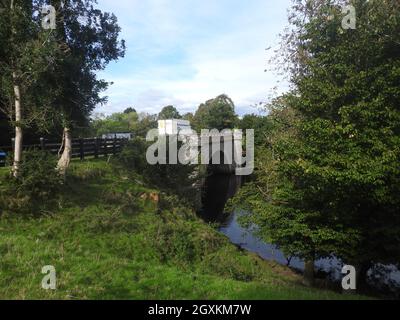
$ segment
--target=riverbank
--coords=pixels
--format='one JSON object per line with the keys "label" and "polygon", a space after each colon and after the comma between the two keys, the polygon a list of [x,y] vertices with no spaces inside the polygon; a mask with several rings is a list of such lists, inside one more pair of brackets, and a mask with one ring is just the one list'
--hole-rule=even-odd
{"label": "riverbank", "polygon": [[[55,206],[50,208],[39,217],[24,217],[13,215],[3,215],[0,219],[0,299],[362,299],[366,297],[354,295],[343,295],[330,291],[301,286],[301,277],[289,269],[276,263],[263,260],[256,255],[239,250],[212,226],[204,223],[190,210],[184,207],[176,197],[159,193],[147,185],[139,174],[120,170],[101,160],[72,163],[71,173],[62,195]],[[41,288],[42,275],[41,270],[44,265],[53,265],[57,273],[57,289],[48,291]]]}
{"label": "riverbank", "polygon": [[[282,265],[286,265],[296,272],[300,274],[304,273],[304,261],[296,257],[292,257],[288,260],[282,251],[277,246],[265,242],[255,235],[255,229],[243,226],[239,221],[241,216],[247,213],[240,210],[235,210],[223,220],[219,228],[220,232],[228,237],[232,243],[244,250],[257,254],[264,260],[277,262]],[[370,270],[369,288],[370,294],[384,298],[393,299],[399,298],[400,286],[400,271],[394,266],[381,266],[379,275],[374,268]],[[329,286],[338,290],[341,286],[342,273],[341,272],[343,265],[341,261],[334,257],[317,260],[315,264],[317,281],[321,281],[329,284]]]}

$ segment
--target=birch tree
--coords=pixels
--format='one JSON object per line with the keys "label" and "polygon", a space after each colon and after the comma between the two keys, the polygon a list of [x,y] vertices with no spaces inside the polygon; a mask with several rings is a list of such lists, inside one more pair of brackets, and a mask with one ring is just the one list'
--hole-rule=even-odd
{"label": "birch tree", "polygon": [[54,62],[53,58],[57,49],[55,43],[52,39],[52,31],[42,29],[41,22],[40,9],[41,1],[3,0],[0,12],[0,40],[1,44],[0,55],[0,68],[1,94],[0,109],[7,115],[15,128],[15,138],[13,164],[12,170],[14,177],[18,177],[18,173],[22,157],[23,137],[24,128],[39,119],[38,114],[48,109],[40,103],[39,93],[36,86],[41,79],[44,72],[48,71]]}

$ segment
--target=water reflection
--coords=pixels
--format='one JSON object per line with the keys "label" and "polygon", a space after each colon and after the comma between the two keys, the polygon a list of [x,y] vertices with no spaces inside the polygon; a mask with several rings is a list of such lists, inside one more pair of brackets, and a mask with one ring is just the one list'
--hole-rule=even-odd
{"label": "water reflection", "polygon": [[[225,235],[235,244],[246,250],[257,254],[264,259],[274,261],[284,265],[288,265],[288,260],[279,248],[275,245],[266,243],[254,235],[251,229],[244,228],[239,224],[238,219],[245,212],[237,210],[227,217],[222,223],[219,229],[219,231]],[[379,265],[378,267],[383,268],[384,272],[379,273],[370,271],[369,275],[379,284],[378,286],[384,285],[388,287],[387,289],[393,292],[398,292],[400,284],[400,271],[394,266],[385,266]],[[339,259],[333,257],[330,259],[319,259],[315,264],[317,271],[322,272],[328,276],[328,278],[334,281],[338,281],[342,279],[341,271],[343,264]],[[304,271],[304,261],[298,258],[294,257],[290,261],[289,266],[299,271]]]}
{"label": "water reflection", "polygon": [[[203,191],[203,207],[201,213],[202,218],[207,221],[221,224],[220,225],[219,231],[224,234],[235,244],[246,250],[257,254],[264,259],[275,261],[281,264],[286,265],[301,272],[304,270],[304,262],[300,259],[295,257],[291,258],[289,265],[287,259],[280,249],[274,245],[266,243],[254,235],[251,228],[247,229],[243,227],[239,224],[238,219],[245,212],[237,210],[230,215],[224,214],[224,209],[226,201],[235,194],[242,182],[234,175],[221,174],[213,172],[206,179]],[[386,266],[378,265],[368,273],[375,284],[374,286],[386,292],[389,291],[400,296],[399,290],[400,284],[400,272],[394,265]],[[339,281],[343,278],[341,272],[343,264],[339,259],[334,257],[330,259],[321,259],[315,262],[316,270],[322,275],[334,281]]]}
{"label": "water reflection", "polygon": [[[243,212],[239,211],[235,211],[222,223],[219,230],[229,238],[231,242],[239,246],[244,249],[257,254],[264,259],[275,261],[286,266],[288,263],[287,257],[275,245],[266,243],[261,240],[252,233],[251,230],[243,228],[238,222],[238,218]],[[336,258],[330,259],[321,259],[316,262],[316,268],[329,274],[332,279],[340,279],[340,272],[343,264]],[[300,271],[304,271],[304,262],[298,258],[294,257],[290,259],[289,266]]]}

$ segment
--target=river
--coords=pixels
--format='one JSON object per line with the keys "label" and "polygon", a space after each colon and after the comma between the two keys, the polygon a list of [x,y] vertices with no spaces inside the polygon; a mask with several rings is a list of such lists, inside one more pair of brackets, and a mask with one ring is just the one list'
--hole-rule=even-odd
{"label": "river", "polygon": [[[287,265],[287,259],[281,250],[274,245],[265,242],[255,236],[251,229],[246,229],[239,224],[238,219],[245,212],[236,210],[223,221],[219,227],[219,231],[228,237],[232,243],[250,252],[256,253],[265,260],[275,261],[283,265]],[[370,271],[369,275],[375,278],[374,282],[385,291],[389,291],[398,294],[400,286],[400,271],[394,266],[380,266],[386,270],[383,274],[377,274]],[[332,281],[340,281],[342,277],[341,271],[344,264],[338,259],[334,257],[330,259],[322,259],[315,261],[316,272],[325,276]],[[301,272],[304,270],[304,261],[294,256],[290,261],[289,267]]]}
{"label": "river", "polygon": [[[238,188],[237,181],[237,177],[226,175],[215,174],[208,176],[203,193],[203,204],[202,217],[207,221],[219,223],[219,231],[228,237],[232,243],[247,251],[255,253],[264,259],[274,261],[284,265],[287,265],[287,259],[281,250],[274,245],[265,242],[254,235],[254,227],[250,228],[245,228],[239,224],[238,219],[241,215],[247,213],[240,210],[236,210],[230,214],[224,213],[224,206],[227,200],[234,195]],[[378,265],[385,270],[381,273],[369,271],[369,275],[374,278],[374,283],[382,289],[399,294],[400,288],[400,271],[394,266],[386,266]],[[321,259],[315,262],[316,270],[322,273],[332,281],[339,281],[342,277],[341,271],[343,264],[339,259],[334,257],[330,259]],[[289,267],[293,268],[300,272],[304,270],[304,261],[294,256],[290,261]]]}

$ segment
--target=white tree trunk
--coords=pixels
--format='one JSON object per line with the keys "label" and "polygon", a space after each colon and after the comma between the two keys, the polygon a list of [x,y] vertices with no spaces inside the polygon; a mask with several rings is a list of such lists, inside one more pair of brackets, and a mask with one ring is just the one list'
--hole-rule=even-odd
{"label": "white tree trunk", "polygon": [[72,155],[72,139],[70,129],[66,127],[67,128],[64,128],[63,136],[64,148],[63,152],[58,162],[57,168],[61,175],[65,176],[65,175],[70,163]]}
{"label": "white tree trunk", "polygon": [[23,135],[22,126],[21,128],[22,115],[21,96],[20,87],[17,82],[17,77],[15,72],[13,72],[14,87],[15,105],[15,119],[16,123],[15,128],[15,140],[14,151],[13,172],[13,176],[17,178],[19,174],[20,165],[22,158]]}

